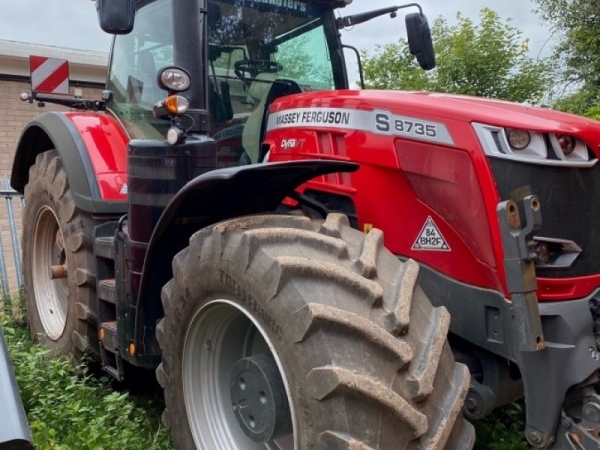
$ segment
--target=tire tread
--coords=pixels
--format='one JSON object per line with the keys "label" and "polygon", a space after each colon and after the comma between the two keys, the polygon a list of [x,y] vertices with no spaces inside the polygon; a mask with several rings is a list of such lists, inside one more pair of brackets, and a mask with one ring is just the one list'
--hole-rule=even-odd
{"label": "tire tread", "polygon": [[[170,340],[175,315],[180,313],[178,303],[187,282],[201,287],[201,282],[191,280],[194,262],[217,259],[226,271],[234,271],[239,276],[259,279],[269,305],[289,308],[283,296],[310,286],[311,292],[318,293],[321,285],[336,286],[340,293],[333,304],[310,301],[288,313],[283,332],[288,340],[298,346],[310,346],[312,342],[361,343],[363,350],[350,357],[337,357],[332,349],[334,361],[327,365],[316,365],[306,374],[305,387],[313,400],[324,406],[341,400],[364,406],[366,411],[376,408],[385,418],[396,417],[412,437],[411,443],[363,441],[353,434],[358,430],[333,428],[325,429],[308,448],[325,448],[335,450],[383,450],[416,446],[423,449],[466,449],[472,447],[472,428],[462,417],[461,407],[467,393],[470,377],[465,367],[454,362],[446,340],[448,315],[444,308],[433,308],[417,285],[419,266],[412,260],[402,263],[389,256],[383,245],[383,233],[376,229],[365,235],[359,235],[349,227],[347,216],[331,213],[324,222],[319,223],[300,216],[253,216],[229,220],[197,232],[190,240],[190,246],[173,259],[174,278],[163,289],[162,295],[165,317],[160,321],[159,343],[163,351],[163,362],[157,370],[157,378],[165,390],[167,408],[163,416],[165,425],[173,425],[182,418],[169,419],[177,402],[171,382],[173,376],[172,355],[164,353],[175,346]],[[420,316],[420,323],[431,323],[426,329],[408,328],[414,317]],[[397,270],[380,266],[391,262],[399,265]],[[392,272],[397,274],[384,283],[379,277],[389,277]],[[353,336],[352,340],[345,340],[344,336]],[[376,369],[380,360],[381,370]]]}

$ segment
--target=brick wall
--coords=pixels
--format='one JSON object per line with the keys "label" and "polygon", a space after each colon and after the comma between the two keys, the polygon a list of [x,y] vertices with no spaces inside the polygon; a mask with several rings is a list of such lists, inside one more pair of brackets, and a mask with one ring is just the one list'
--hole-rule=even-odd
{"label": "brick wall", "polygon": [[[19,96],[22,92],[26,92],[30,89],[28,81],[22,81],[11,79],[4,80],[0,79],[0,177],[10,178],[14,155],[19,137],[23,128],[34,118],[45,111],[56,111],[67,110],[64,107],[48,104],[44,108],[20,100]],[[13,292],[19,289],[17,280],[14,255],[12,249],[11,235],[5,196],[0,196],[0,235],[3,253],[0,257],[0,264],[3,256],[9,280],[9,290]],[[14,198],[12,202],[14,209],[19,239],[18,245],[21,250],[21,203],[20,198]],[[101,88],[83,88],[83,98],[99,98],[101,94]]]}

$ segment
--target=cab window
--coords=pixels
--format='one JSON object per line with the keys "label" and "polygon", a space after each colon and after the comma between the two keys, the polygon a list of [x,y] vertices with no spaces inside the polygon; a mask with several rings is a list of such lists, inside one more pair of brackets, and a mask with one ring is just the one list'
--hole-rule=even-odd
{"label": "cab window", "polygon": [[136,138],[150,138],[161,139],[165,137],[169,125],[168,121],[155,119],[152,114],[153,105],[165,97],[166,93],[157,86],[157,73],[161,68],[173,64],[172,9],[171,0],[157,0],[152,2],[140,2],[136,16],[134,29],[130,34],[117,36],[114,40],[108,87],[113,93],[111,108],[124,123],[131,137]]}

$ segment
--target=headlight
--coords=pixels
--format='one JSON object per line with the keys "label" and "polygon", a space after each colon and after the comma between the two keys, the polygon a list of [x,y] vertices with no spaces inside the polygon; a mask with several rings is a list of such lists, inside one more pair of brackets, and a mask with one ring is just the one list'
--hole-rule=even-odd
{"label": "headlight", "polygon": [[508,140],[509,144],[513,149],[518,150],[522,150],[526,148],[531,142],[531,135],[528,131],[524,130],[512,129],[507,132]]}
{"label": "headlight", "polygon": [[557,139],[560,147],[562,151],[566,156],[571,155],[574,151],[576,147],[576,141],[574,137],[566,135],[560,135]]}
{"label": "headlight", "polygon": [[577,167],[591,167],[595,165],[597,160],[583,141],[574,136],[558,133],[545,133],[519,129],[507,129],[496,126],[478,123],[473,123],[473,127],[483,149],[488,156],[498,158],[545,165]]}
{"label": "headlight", "polygon": [[161,89],[171,92],[181,92],[189,89],[191,82],[190,75],[183,69],[176,67],[168,67],[160,70],[158,77],[158,84]]}

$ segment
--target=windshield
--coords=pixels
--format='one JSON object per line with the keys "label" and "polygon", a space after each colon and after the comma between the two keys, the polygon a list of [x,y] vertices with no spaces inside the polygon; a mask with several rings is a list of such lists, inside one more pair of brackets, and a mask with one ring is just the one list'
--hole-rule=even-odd
{"label": "windshield", "polygon": [[[279,96],[308,91],[332,89],[344,86],[343,72],[333,70],[330,48],[335,48],[337,36],[330,6],[320,2],[288,0],[208,0],[208,31],[207,102],[211,123],[211,133],[216,139],[227,136],[226,149],[238,157],[244,152],[240,134],[254,133],[255,142],[246,144],[254,148],[260,140],[262,120],[251,119],[254,112],[257,118],[267,105],[267,98],[274,85],[278,86]],[[115,37],[108,88],[114,93],[111,108],[125,124],[132,138],[164,138],[170,121],[153,119],[152,106],[168,94],[157,86],[157,74],[161,68],[175,64],[173,46],[173,14],[177,14],[173,0],[139,1],[133,33]],[[289,89],[282,89],[283,84],[279,80],[284,80]],[[239,143],[230,140],[237,135]],[[254,156],[246,162],[256,162]]]}
{"label": "windshield", "polygon": [[[315,4],[296,1],[280,0],[247,1],[231,0],[213,0],[210,4],[209,13],[209,43],[213,66],[218,69],[232,69],[234,63],[239,60],[270,61],[278,63],[269,69],[264,65],[264,71],[273,72],[280,78],[290,78],[296,81],[306,90],[333,89],[334,83],[330,55],[322,18],[324,8]],[[277,6],[283,4],[287,6]]]}

